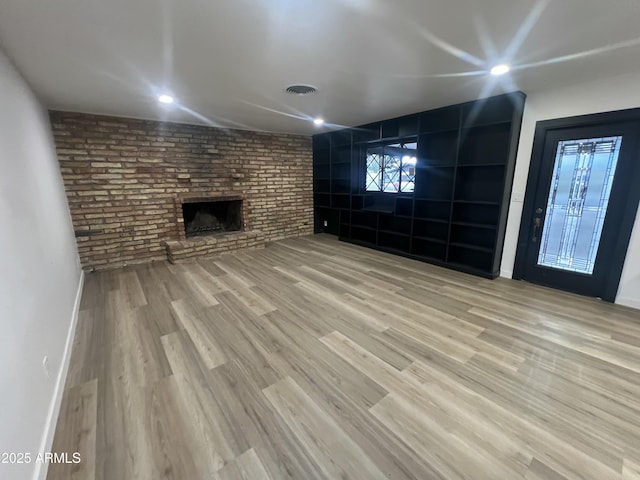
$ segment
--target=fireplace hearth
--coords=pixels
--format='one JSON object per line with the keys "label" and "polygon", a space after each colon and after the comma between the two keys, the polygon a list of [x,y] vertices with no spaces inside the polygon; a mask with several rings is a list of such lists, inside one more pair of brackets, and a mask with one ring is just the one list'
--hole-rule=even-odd
{"label": "fireplace hearth", "polygon": [[211,200],[202,202],[182,203],[182,210],[184,221],[184,229],[186,238],[218,234],[242,230],[242,200]]}
{"label": "fireplace hearth", "polygon": [[224,254],[242,249],[261,248],[265,246],[265,234],[258,230],[252,230],[248,222],[248,204],[243,194],[235,192],[217,193],[200,196],[182,196],[175,198],[177,226],[177,239],[163,242],[169,262],[174,263],[192,260],[198,258]]}

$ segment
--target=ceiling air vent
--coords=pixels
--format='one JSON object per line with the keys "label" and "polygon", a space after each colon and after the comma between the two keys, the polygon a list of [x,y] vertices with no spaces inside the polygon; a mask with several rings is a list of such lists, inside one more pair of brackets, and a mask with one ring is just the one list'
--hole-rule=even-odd
{"label": "ceiling air vent", "polygon": [[286,88],[286,93],[297,95],[307,95],[311,94],[316,93],[317,89],[314,87],[307,85],[292,85]]}

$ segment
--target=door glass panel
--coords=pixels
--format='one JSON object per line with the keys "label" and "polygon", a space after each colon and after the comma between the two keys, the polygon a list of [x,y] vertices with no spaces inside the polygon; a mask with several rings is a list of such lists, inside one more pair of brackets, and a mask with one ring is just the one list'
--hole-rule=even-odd
{"label": "door glass panel", "polygon": [[553,174],[549,193],[545,219],[538,258],[538,265],[592,275],[622,140],[622,136],[577,140],[560,141],[557,148]]}

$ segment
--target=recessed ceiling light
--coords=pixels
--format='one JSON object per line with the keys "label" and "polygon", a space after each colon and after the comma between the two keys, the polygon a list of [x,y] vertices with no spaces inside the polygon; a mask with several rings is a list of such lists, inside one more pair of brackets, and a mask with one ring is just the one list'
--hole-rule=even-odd
{"label": "recessed ceiling light", "polygon": [[313,121],[314,124],[319,126],[324,124],[324,119],[320,118],[315,118]]}
{"label": "recessed ceiling light", "polygon": [[163,94],[158,97],[158,101],[164,104],[171,104],[174,102],[174,98],[170,95],[166,94]]}
{"label": "recessed ceiling light", "polygon": [[497,76],[505,74],[509,72],[510,71],[510,67],[508,65],[504,64],[500,64],[493,67],[490,71],[491,74]]}

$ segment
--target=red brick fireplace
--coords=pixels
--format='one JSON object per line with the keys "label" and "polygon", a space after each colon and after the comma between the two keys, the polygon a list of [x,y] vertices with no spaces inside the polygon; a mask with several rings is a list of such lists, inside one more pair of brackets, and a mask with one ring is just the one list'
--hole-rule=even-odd
{"label": "red brick fireplace", "polygon": [[[204,255],[212,255],[241,248],[259,246],[267,241],[313,233],[313,179],[311,138],[301,136],[219,129],[208,127],[63,112],[51,112],[53,132],[83,267],[89,270],[118,267],[127,264],[169,259],[174,261]],[[242,199],[242,224],[240,230],[186,238],[182,204],[226,198]]]}

